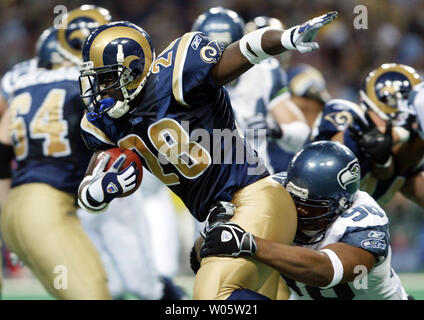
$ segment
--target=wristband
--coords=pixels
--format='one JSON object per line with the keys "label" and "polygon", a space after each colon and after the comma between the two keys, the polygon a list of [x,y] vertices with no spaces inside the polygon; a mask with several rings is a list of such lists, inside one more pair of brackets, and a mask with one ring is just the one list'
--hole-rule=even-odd
{"label": "wristband", "polygon": [[255,31],[247,34],[242,37],[239,41],[239,47],[241,52],[246,58],[249,62],[253,64],[257,64],[266,59],[271,57],[272,55],[268,54],[263,50],[261,45],[262,35],[267,31],[274,28],[268,27],[262,28]]}
{"label": "wristband", "polygon": [[[94,205],[92,204],[94,199],[93,200],[91,196],[91,202],[88,196],[88,188],[91,184],[88,184],[79,192],[80,196],[77,201],[79,206],[83,209],[91,213],[100,213],[104,211],[107,207],[109,203],[102,203],[98,205]],[[80,185],[89,180],[93,178],[93,176],[86,176],[83,180]]]}
{"label": "wristband", "polygon": [[324,287],[319,287],[322,289],[327,289],[332,287],[338,284],[342,280],[344,271],[342,263],[338,257],[335,252],[329,249],[323,249],[319,251],[326,253],[328,257],[329,257],[333,267],[333,278],[329,285],[328,285]]}
{"label": "wristband", "polygon": [[296,47],[293,41],[293,37],[294,33],[296,30],[297,26],[296,26],[284,31],[281,37],[281,43],[283,47],[289,50],[296,50]]}

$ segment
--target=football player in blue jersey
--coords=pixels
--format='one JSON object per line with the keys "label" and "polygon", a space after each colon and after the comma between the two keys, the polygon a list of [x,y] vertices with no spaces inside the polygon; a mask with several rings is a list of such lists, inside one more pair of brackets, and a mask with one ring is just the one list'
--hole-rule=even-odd
{"label": "football player in blue jersey", "polygon": [[[272,57],[258,64],[225,86],[228,92],[234,112],[237,125],[241,130],[246,140],[264,161],[268,170],[272,173],[281,171],[281,152],[277,154],[269,152],[276,146],[289,149],[293,153],[301,147],[308,137],[309,131],[304,117],[301,112],[291,99],[285,70],[281,68],[280,63],[276,58]],[[264,16],[258,17],[245,26],[243,18],[234,11],[221,7],[213,7],[198,16],[192,27],[192,31],[202,32],[211,39],[220,41],[226,46],[241,39],[244,35],[263,28],[283,29],[283,25],[278,19]],[[196,223],[197,230],[203,227]],[[277,57],[286,57],[286,53]],[[275,154],[279,159],[272,158]],[[194,246],[191,253],[194,254]]]}
{"label": "football player in blue jersey", "polygon": [[276,269],[286,281],[291,290],[291,299],[298,300],[350,299],[369,300],[405,300],[409,298],[391,265],[391,253],[388,224],[388,219],[383,209],[365,192],[359,191],[360,179],[360,163],[350,149],[340,143],[331,141],[318,141],[306,145],[297,153],[290,163],[287,171],[273,176],[288,190],[296,205],[298,220],[298,229],[292,246],[264,239],[246,231],[234,222],[218,222],[210,227],[200,254],[204,257],[217,255],[234,257],[249,256]]}
{"label": "football player in blue jersey", "polygon": [[[8,249],[16,254],[40,281],[52,296],[59,299],[110,299],[107,283],[107,277],[97,251],[82,227],[76,215],[76,196],[79,183],[84,174],[92,154],[83,144],[80,134],[79,123],[85,111],[85,106],[79,97],[78,70],[57,52],[56,42],[61,31],[51,28],[40,37],[37,47],[37,66],[33,68],[14,70],[8,80],[10,95],[7,99],[8,108],[2,119],[2,125],[7,124],[6,129],[2,127],[0,141],[9,146],[17,165],[13,170],[11,188],[7,200],[2,209],[1,222],[2,235]],[[81,28],[87,26],[96,27],[111,21],[107,10],[96,7],[86,6],[69,12],[70,24],[77,25]],[[72,29],[75,34],[69,38],[73,46],[81,46],[82,40],[77,29]],[[2,152],[2,166],[6,165],[12,155],[6,158]]]}
{"label": "football player in blue jersey", "polygon": [[[288,50],[296,50],[302,53],[310,52],[320,47],[313,40],[321,28],[335,19],[338,13],[332,12],[286,30],[270,29],[261,29],[244,36],[238,41],[225,48],[223,44],[197,32],[188,33],[172,42],[165,50],[156,57],[149,36],[145,30],[129,22],[114,22],[98,28],[85,40],[83,48],[83,64],[80,77],[82,98],[94,101],[81,123],[82,133],[88,147],[97,152],[118,146],[135,150],[142,159],[144,166],[180,197],[193,216],[200,221],[205,221],[210,207],[219,201],[232,201],[237,207],[232,221],[237,222],[249,231],[258,233],[264,238],[282,243],[291,243],[295,234],[297,218],[294,204],[286,190],[272,179],[261,161],[250,147],[238,134],[228,94],[223,86],[265,59]],[[197,299],[236,299],[275,298],[276,288],[265,293],[260,290],[268,278],[274,276],[275,271],[263,264],[247,259],[233,259],[218,257],[211,257],[203,260],[195,281],[193,297]],[[101,160],[98,165],[89,167],[88,174],[80,184],[78,201],[81,206],[93,211],[103,211],[113,199],[134,188],[134,184],[124,178],[126,172],[136,173],[132,165],[124,173],[108,171],[102,172],[104,164]],[[111,194],[106,187],[112,183],[116,187]]]}
{"label": "football player in blue jersey", "polygon": [[[361,190],[366,191],[381,205],[388,203],[398,191],[416,201],[419,205],[423,206],[422,197],[417,196],[418,189],[413,190],[412,185],[417,185],[412,181],[418,181],[422,179],[421,153],[413,150],[412,146],[416,144],[416,122],[414,113],[408,105],[408,97],[412,89],[423,80],[412,67],[393,63],[383,65],[370,72],[365,81],[364,90],[360,90],[360,105],[352,102],[340,99],[331,100],[325,105],[322,118],[317,130],[311,140],[335,140],[343,143],[353,151],[360,161],[362,170]],[[404,157],[407,149],[408,156]]]}

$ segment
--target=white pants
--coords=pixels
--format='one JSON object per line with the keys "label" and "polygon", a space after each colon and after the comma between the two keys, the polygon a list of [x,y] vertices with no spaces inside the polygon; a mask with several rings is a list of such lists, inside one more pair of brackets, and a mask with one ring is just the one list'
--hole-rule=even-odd
{"label": "white pants", "polygon": [[180,254],[181,240],[179,236],[177,214],[175,207],[172,201],[171,194],[167,187],[148,171],[144,169],[143,176],[143,180],[140,189],[144,197],[144,205],[146,216],[151,231],[151,242],[153,250],[153,258],[158,271],[160,275],[171,277],[175,276],[179,270],[179,258]]}

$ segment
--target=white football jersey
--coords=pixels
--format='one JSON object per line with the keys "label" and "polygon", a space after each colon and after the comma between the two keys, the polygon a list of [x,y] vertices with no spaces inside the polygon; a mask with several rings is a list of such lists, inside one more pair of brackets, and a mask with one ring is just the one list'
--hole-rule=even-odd
{"label": "white football jersey", "polygon": [[8,71],[4,74],[0,81],[0,94],[5,100],[9,100],[10,96],[16,89],[16,85],[18,85],[20,81],[19,80],[22,75],[29,73],[37,69],[38,59],[33,57],[32,59],[26,60],[15,65]]}
{"label": "white football jersey", "polygon": [[225,86],[229,94],[237,123],[247,142],[257,151],[259,156],[265,161],[266,166],[270,169],[270,163],[267,152],[267,145],[266,132],[256,130],[275,125],[269,113],[270,110],[280,101],[290,97],[287,81],[287,76],[277,60],[273,58],[269,58],[256,65],[242,75],[231,83]]}
{"label": "white football jersey", "polygon": [[341,242],[369,251],[377,257],[377,262],[368,274],[365,266],[357,266],[358,277],[352,282],[337,285],[327,289],[312,287],[284,277],[291,290],[291,295],[290,299],[297,300],[342,299],[365,300],[407,300],[407,295],[400,280],[391,266],[391,252],[388,225],[388,219],[385,213],[372,197],[365,192],[359,191],[354,195],[354,202],[352,207],[339,216],[329,228],[321,241],[311,245],[297,245],[315,250],[319,250],[330,244]]}

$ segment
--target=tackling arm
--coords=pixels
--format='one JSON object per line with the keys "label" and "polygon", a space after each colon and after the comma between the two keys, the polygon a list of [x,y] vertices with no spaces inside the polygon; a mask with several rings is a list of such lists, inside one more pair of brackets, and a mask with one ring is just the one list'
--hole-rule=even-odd
{"label": "tackling arm", "polygon": [[280,54],[287,50],[296,50],[302,53],[310,52],[319,49],[319,46],[316,42],[312,42],[320,28],[334,20],[337,16],[337,12],[331,12],[324,15],[312,19],[301,25],[293,27],[287,30],[269,28],[263,28],[250,33],[246,35],[238,41],[230,45],[224,52],[218,63],[212,68],[211,73],[212,78],[216,85],[221,86],[226,84],[238,77],[243,73],[250,69],[254,64],[258,64],[263,60],[275,55]]}
{"label": "tackling arm", "polygon": [[372,253],[363,249],[340,242],[328,245],[320,250],[314,250],[307,248],[285,245],[259,238],[246,231],[236,224],[228,222],[226,223],[218,223],[208,230],[205,241],[200,253],[201,258],[208,256],[215,255],[219,255],[236,257],[245,255],[252,256],[256,259],[272,267],[283,275],[293,280],[302,282],[308,285],[316,287],[327,288],[332,287],[338,284],[353,281],[358,274],[354,272],[357,265],[364,265],[369,272],[376,263],[376,258]]}
{"label": "tackling arm", "polygon": [[376,261],[373,254],[365,250],[342,243],[337,243],[329,245],[319,251],[300,247],[283,245],[273,242],[255,237],[257,248],[255,258],[264,263],[271,266],[285,276],[296,281],[299,281],[308,285],[321,288],[329,286],[331,287],[339,283],[352,282],[358,274],[353,271],[357,265],[363,265],[367,267],[368,271],[373,267]]}

